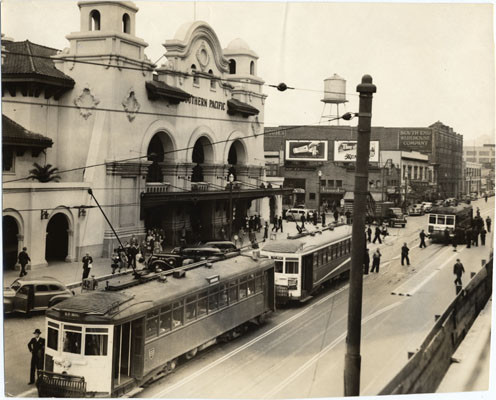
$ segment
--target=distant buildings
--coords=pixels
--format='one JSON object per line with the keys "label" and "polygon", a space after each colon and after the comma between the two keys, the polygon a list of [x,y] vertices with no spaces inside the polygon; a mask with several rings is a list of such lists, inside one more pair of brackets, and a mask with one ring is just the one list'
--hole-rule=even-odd
{"label": "distant buildings", "polygon": [[494,190],[495,180],[495,144],[485,144],[477,146],[471,146],[466,144],[463,149],[463,158],[466,163],[475,163],[480,164],[481,176],[481,184],[480,189],[481,191]]}

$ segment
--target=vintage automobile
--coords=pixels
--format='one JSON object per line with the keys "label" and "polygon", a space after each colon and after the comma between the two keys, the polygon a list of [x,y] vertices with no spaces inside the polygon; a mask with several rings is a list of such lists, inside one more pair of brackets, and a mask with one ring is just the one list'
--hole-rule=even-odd
{"label": "vintage automobile", "polygon": [[422,204],[415,204],[411,206],[410,207],[408,211],[408,215],[413,216],[424,215],[424,212]]}
{"label": "vintage automobile", "polygon": [[[148,269],[153,270],[159,268],[163,271],[189,264],[199,261],[206,260],[214,262],[215,261],[222,260],[228,257],[226,253],[218,247],[214,246],[201,246],[181,248],[179,247],[173,249],[170,253],[155,253],[150,256],[146,262]],[[238,253],[233,254],[237,255]]]}
{"label": "vintage automobile", "polygon": [[429,213],[431,212],[433,207],[433,203],[431,202],[422,202],[422,204],[424,212]]}
{"label": "vintage automobile", "polygon": [[28,314],[28,312],[45,310],[61,301],[73,296],[74,292],[69,289],[62,283],[56,279],[51,277],[33,278],[24,277],[16,279],[9,287],[4,288],[4,313],[7,314],[15,312],[19,312]]}
{"label": "vintage automobile", "polygon": [[225,255],[235,254],[239,254],[240,253],[240,249],[238,249],[234,243],[230,241],[209,241],[202,244],[202,247],[209,248],[213,248],[212,247],[220,249]]}

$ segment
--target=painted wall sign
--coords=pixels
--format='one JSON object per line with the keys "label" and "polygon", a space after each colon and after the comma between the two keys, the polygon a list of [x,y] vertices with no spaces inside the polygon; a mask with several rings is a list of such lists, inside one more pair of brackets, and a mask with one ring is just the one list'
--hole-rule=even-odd
{"label": "painted wall sign", "polygon": [[[352,162],[356,162],[357,141],[334,141],[334,161]],[[379,141],[371,141],[370,143],[369,162],[379,162]]]}
{"label": "painted wall sign", "polygon": [[411,129],[403,129],[399,131],[399,149],[402,150],[413,151],[417,151],[425,153],[432,153],[432,134],[431,130]]}
{"label": "painted wall sign", "polygon": [[226,110],[226,103],[224,102],[216,101],[209,99],[194,96],[183,102],[188,103],[202,107],[206,107],[216,109],[222,110]]}
{"label": "painted wall sign", "polygon": [[320,140],[286,140],[286,146],[285,159],[291,161],[327,161],[328,157],[328,142]]}

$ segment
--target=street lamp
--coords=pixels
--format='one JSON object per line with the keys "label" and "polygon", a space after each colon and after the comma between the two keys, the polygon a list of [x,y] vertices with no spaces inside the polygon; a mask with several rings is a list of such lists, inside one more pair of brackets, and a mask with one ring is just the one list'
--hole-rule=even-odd
{"label": "street lamp", "polygon": [[320,170],[318,170],[318,189],[319,187],[318,196],[318,205],[317,209],[320,214],[321,200],[321,183],[322,171]]}
{"label": "street lamp", "polygon": [[233,212],[232,195],[232,191],[234,179],[234,176],[231,172],[228,177],[229,185],[229,190],[230,194],[229,201],[229,240],[232,240]]}
{"label": "street lamp", "polygon": [[404,174],[405,188],[405,196],[404,200],[405,210],[405,214],[408,209],[407,199],[408,187],[408,174],[406,173]]}

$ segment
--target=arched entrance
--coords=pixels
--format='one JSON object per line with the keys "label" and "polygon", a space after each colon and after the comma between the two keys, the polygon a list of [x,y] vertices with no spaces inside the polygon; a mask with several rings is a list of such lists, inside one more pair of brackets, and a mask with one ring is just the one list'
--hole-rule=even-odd
{"label": "arched entrance", "polygon": [[206,162],[213,162],[213,152],[212,145],[208,138],[203,136],[198,139],[195,143],[192,154],[192,163],[196,164],[193,168],[191,180],[193,182],[204,182],[204,177],[202,165]]}
{"label": "arched entrance", "polygon": [[166,161],[173,162],[174,160],[174,147],[171,139],[166,132],[161,131],[155,134],[150,141],[147,150],[147,157],[148,161],[152,161],[152,163],[148,169],[147,178],[146,177],[147,182],[163,182],[163,174],[159,163],[162,163]]}
{"label": "arched entrance", "polygon": [[18,247],[18,242],[19,228],[17,222],[14,217],[8,216],[3,216],[3,261],[4,269],[14,269],[17,261],[17,256],[20,250]]}
{"label": "arched entrance", "polygon": [[236,166],[246,164],[246,152],[245,148],[240,140],[235,140],[231,145],[228,155],[228,159],[227,161],[230,166],[228,173],[228,175],[232,173],[236,181],[237,179],[237,171]]}
{"label": "arched entrance", "polygon": [[56,213],[49,221],[47,225],[46,236],[46,246],[45,257],[47,261],[65,261],[68,254],[69,232],[68,234],[69,224],[67,217],[62,213]]}

